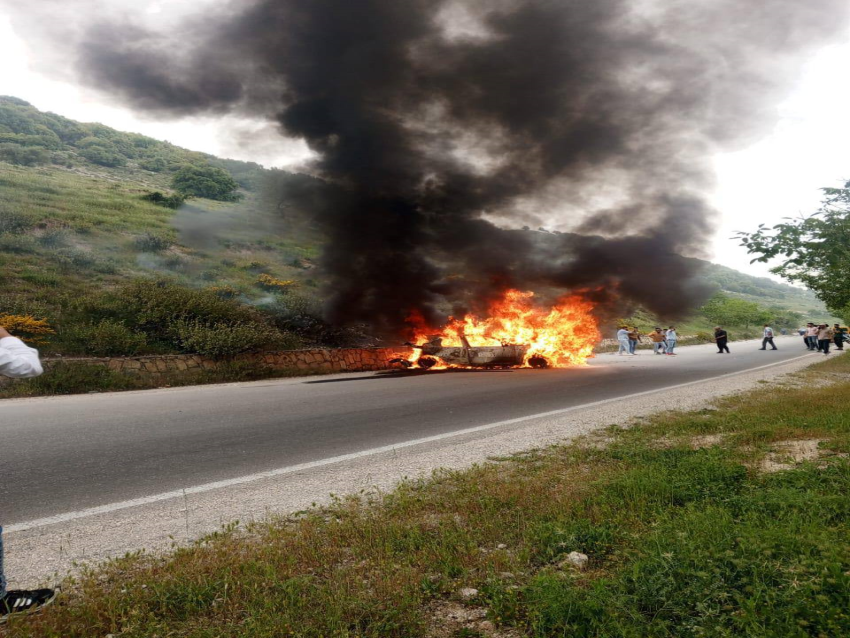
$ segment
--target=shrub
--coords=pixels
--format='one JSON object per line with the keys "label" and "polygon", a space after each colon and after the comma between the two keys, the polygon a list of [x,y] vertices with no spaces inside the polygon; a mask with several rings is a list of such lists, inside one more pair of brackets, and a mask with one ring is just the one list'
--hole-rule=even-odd
{"label": "shrub", "polygon": [[0,159],[16,165],[29,166],[43,165],[49,163],[50,159],[50,152],[44,148],[32,146],[24,146],[13,143],[4,143],[0,145]]}
{"label": "shrub", "polygon": [[147,338],[145,334],[132,330],[122,321],[102,318],[99,322],[72,326],[61,331],[60,337],[62,342],[70,351],[98,356],[131,356],[141,352],[147,347]]}
{"label": "shrub", "polygon": [[75,249],[65,249],[54,252],[52,256],[53,260],[62,270],[66,271],[83,268],[92,270],[96,272],[111,274],[117,272],[117,267],[114,261],[107,259],[103,259],[92,253],[87,251]]}
{"label": "shrub", "polygon": [[67,233],[63,230],[55,228],[48,228],[43,233],[38,236],[38,242],[43,246],[49,248],[55,248],[60,246],[64,246],[67,242]]}
{"label": "shrub", "polygon": [[286,345],[282,334],[272,327],[258,323],[226,323],[206,324],[199,320],[182,319],[173,323],[171,327],[176,342],[183,351],[196,353],[216,358],[226,358],[245,352],[255,351],[270,347],[282,347]]}
{"label": "shrub", "polygon": [[236,192],[239,185],[226,170],[208,165],[185,165],[176,172],[172,180],[172,188],[186,197],[200,197],[222,201],[235,201],[240,198]]}
{"label": "shrub", "polygon": [[141,198],[144,200],[149,201],[157,205],[173,209],[177,209],[185,203],[185,197],[179,193],[170,195],[165,195],[158,191],[145,194]]}
{"label": "shrub", "polygon": [[31,229],[35,224],[35,220],[26,214],[4,208],[0,208],[0,234],[8,233],[9,234],[20,234],[25,233]]}
{"label": "shrub", "polygon": [[274,291],[285,291],[297,286],[297,282],[294,280],[281,280],[276,278],[269,274],[264,273],[258,276],[257,281],[258,285],[265,290]]}
{"label": "shrub", "polygon": [[9,332],[18,336],[35,345],[43,345],[47,343],[47,339],[56,332],[45,319],[38,319],[30,315],[0,314],[0,326],[6,328]]}
{"label": "shrub", "polygon": [[118,167],[126,165],[126,159],[115,150],[104,146],[96,145],[92,145],[86,148],[79,149],[78,153],[87,160],[95,164],[107,167]]}
{"label": "shrub", "polygon": [[6,233],[0,234],[0,252],[19,254],[33,253],[37,251],[37,245],[35,239],[27,235],[17,235]]}
{"label": "shrub", "polygon": [[172,246],[173,242],[168,238],[164,236],[151,233],[146,233],[134,239],[134,244],[137,250],[145,252],[160,252],[166,250]]}

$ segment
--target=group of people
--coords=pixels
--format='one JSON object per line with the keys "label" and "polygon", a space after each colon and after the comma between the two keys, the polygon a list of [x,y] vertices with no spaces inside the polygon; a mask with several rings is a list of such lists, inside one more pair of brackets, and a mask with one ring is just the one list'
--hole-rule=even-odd
{"label": "group of people", "polygon": [[808,350],[821,352],[825,355],[829,354],[831,344],[833,343],[838,350],[843,350],[845,341],[850,341],[850,336],[848,336],[848,328],[836,323],[831,329],[827,323],[817,324],[810,322],[805,327],[799,330],[800,335],[803,336],[805,345]]}
{"label": "group of people", "polygon": [[[27,346],[19,339],[13,336],[4,328],[0,326],[0,375],[15,378],[25,378],[39,376],[43,371],[37,351]],[[21,590],[7,590],[3,566],[3,550],[2,527],[0,525],[0,623],[4,622],[9,615],[17,613],[25,613],[33,611],[51,602],[55,597],[55,591],[51,589]]]}
{"label": "group of people", "polygon": [[675,326],[671,326],[665,330],[659,326],[647,334],[642,334],[637,327],[631,327],[621,324],[616,335],[619,345],[618,355],[623,356],[634,356],[639,343],[643,342],[642,337],[646,336],[653,345],[655,355],[667,355],[676,356],[674,351],[678,341],[678,337]]}
{"label": "group of people", "polygon": [[[619,356],[634,356],[638,345],[646,336],[651,343],[655,354],[675,355],[678,336],[674,325],[666,329],[658,327],[648,333],[641,333],[637,327],[621,325],[617,331],[618,351]],[[845,342],[850,342],[850,329],[836,324],[832,327],[827,324],[816,324],[811,322],[799,331],[808,350],[829,354],[831,343],[839,350],[843,350]],[[720,326],[714,328],[714,338],[719,354],[730,353],[728,345],[729,337],[727,331]],[[778,350],[774,340],[776,331],[768,324],[764,324],[761,350],[766,350],[769,345],[772,350]],[[783,329],[782,334],[787,334]]]}

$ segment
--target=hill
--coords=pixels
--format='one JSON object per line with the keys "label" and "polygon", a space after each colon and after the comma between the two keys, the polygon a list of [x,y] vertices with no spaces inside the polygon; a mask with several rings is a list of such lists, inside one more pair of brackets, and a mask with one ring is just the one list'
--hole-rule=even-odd
{"label": "hill", "polygon": [[[62,353],[92,352],[92,333],[73,339],[62,337],[81,322],[96,327],[107,319],[115,332],[131,320],[117,312],[104,310],[102,296],[141,277],[166,277],[178,285],[211,291],[218,297],[261,308],[277,329],[296,333],[302,342],[329,342],[338,337],[320,322],[319,277],[314,267],[324,239],[310,221],[287,207],[285,193],[290,186],[307,181],[322,189],[322,183],[309,177],[194,152],[141,135],[120,132],[99,124],[84,124],[50,113],[43,113],[22,100],[0,97],[0,265],[5,275],[0,300],[0,314],[46,318],[60,334],[51,339],[51,346]],[[719,291],[772,309],[794,311],[813,318],[827,318],[823,305],[808,291],[705,262],[702,276]],[[196,196],[177,208],[169,208],[176,176],[187,167],[204,171],[210,166],[225,172],[238,184],[238,194],[225,202]],[[161,336],[149,339],[141,350],[186,348]],[[133,339],[116,339],[115,351]],[[144,327],[126,326],[132,334]],[[281,305],[281,292],[286,292],[286,303]]]}

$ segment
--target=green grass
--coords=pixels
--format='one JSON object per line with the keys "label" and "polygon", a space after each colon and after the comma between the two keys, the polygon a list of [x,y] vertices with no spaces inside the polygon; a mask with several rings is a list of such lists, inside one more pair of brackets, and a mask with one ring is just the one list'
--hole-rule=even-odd
{"label": "green grass", "polygon": [[146,376],[136,376],[111,370],[103,366],[91,364],[57,364],[42,376],[14,382],[0,387],[0,399],[79,394],[93,392],[110,392],[221,383],[240,382],[321,374],[320,372],[294,369],[279,369],[251,364],[236,362],[228,364],[221,364],[212,370],[192,370],[166,375],[158,379],[153,379]]}
{"label": "green grass", "polygon": [[[452,606],[484,611],[490,624],[530,636],[662,637],[675,636],[850,636],[850,461],[850,410],[845,399],[850,386],[850,357],[838,357],[798,374],[792,382],[721,401],[717,409],[659,415],[627,429],[614,425],[601,437],[493,461],[466,471],[441,470],[428,480],[406,482],[388,494],[346,496],[331,507],[250,525],[245,533],[234,525],[166,558],[136,554],[108,564],[69,584],[62,603],[38,616],[9,625],[15,636],[68,638],[111,634],[129,637],[488,636],[492,631],[478,623],[453,620],[447,610]],[[765,459],[781,459],[785,441],[820,440],[818,457],[771,474],[760,471]],[[563,562],[570,551],[584,552],[590,558],[587,570],[578,571]],[[470,599],[459,596],[460,588],[478,589]]]}

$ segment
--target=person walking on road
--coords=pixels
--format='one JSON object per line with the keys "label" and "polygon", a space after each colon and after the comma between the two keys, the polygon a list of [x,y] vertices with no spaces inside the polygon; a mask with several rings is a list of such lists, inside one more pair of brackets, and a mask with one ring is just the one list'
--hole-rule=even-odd
{"label": "person walking on road", "polygon": [[774,337],[774,332],[772,328],[769,324],[765,324],[764,326],[762,346],[759,350],[766,350],[766,346],[770,343],[772,350],[777,350],[777,348],[773,341]]}
{"label": "person walking on road", "polygon": [[636,352],[637,345],[641,342],[641,334],[638,328],[635,325],[628,333],[630,353],[634,355]]}
{"label": "person walking on road", "polygon": [[618,354],[621,356],[626,355],[633,356],[630,351],[629,336],[629,331],[627,326],[620,326],[620,327],[617,333],[617,338],[619,345]]}
{"label": "person walking on road", "polygon": [[845,327],[843,327],[836,323],[833,327],[834,335],[834,342],[837,350],[843,351],[844,347],[844,342],[846,341],[848,329]]}
{"label": "person walking on road", "polygon": [[674,350],[676,346],[678,338],[675,326],[670,326],[666,333],[667,355],[675,356]]}
{"label": "person walking on road", "polygon": [[[28,347],[19,339],[13,336],[4,328],[0,326],[0,375],[15,378],[28,378],[40,375],[43,370],[36,350]],[[52,602],[56,595],[55,591],[51,589],[19,590],[7,590],[6,586],[7,582],[3,571],[3,550],[2,527],[0,525],[0,624],[4,623],[10,615],[20,613],[28,613],[36,610]]]}
{"label": "person walking on road", "polygon": [[818,328],[817,341],[818,339],[818,350],[824,353],[824,355],[828,355],[829,353],[830,344],[834,337],[834,331],[826,324],[821,324]]}
{"label": "person walking on road", "polygon": [[730,353],[728,346],[728,333],[718,325],[715,329],[715,339],[718,349],[718,353]]}
{"label": "person walking on road", "polygon": [[813,351],[818,349],[818,328],[813,322],[808,322],[806,330],[806,340],[808,347],[808,349]]}
{"label": "person walking on road", "polygon": [[653,332],[649,333],[649,338],[653,345],[654,354],[666,354],[666,339],[661,327],[656,327]]}

